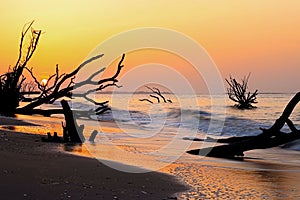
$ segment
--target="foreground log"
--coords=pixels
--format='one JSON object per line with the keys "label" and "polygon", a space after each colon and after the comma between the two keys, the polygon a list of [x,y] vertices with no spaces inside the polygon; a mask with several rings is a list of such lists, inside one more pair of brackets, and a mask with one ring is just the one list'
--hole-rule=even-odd
{"label": "foreground log", "polygon": [[83,135],[83,131],[84,127],[83,125],[79,126],[78,125],[74,118],[73,114],[66,100],[62,100],[61,103],[64,112],[65,120],[65,125],[63,125],[63,128],[64,138],[69,138],[70,142],[77,143],[81,143],[85,141],[85,139]]}
{"label": "foreground log", "polygon": [[[85,140],[84,134],[83,136],[84,125],[79,126],[74,118],[74,116],[72,110],[71,110],[69,105],[66,100],[62,100],[61,103],[63,109],[63,113],[65,118],[65,123],[62,122],[63,133],[63,137],[62,138],[58,137],[56,132],[54,132],[54,136],[51,136],[50,132],[47,133],[47,138],[42,138],[42,141],[45,142],[67,143],[83,143]],[[94,140],[98,132],[94,130],[89,138],[90,143],[95,141]]]}
{"label": "foreground log", "polygon": [[[288,143],[295,140],[300,139],[300,131],[296,129],[293,123],[289,118],[293,110],[297,104],[300,100],[300,91],[292,98],[284,110],[282,114],[269,129],[261,129],[262,133],[256,136],[235,137],[219,140],[223,143],[226,142],[230,144],[206,148],[200,149],[195,149],[186,152],[195,155],[201,155],[215,157],[228,158],[243,157],[245,151],[256,149],[262,149],[274,147]],[[286,122],[291,131],[290,133],[287,133],[280,131]],[[216,139],[212,138],[208,138],[207,141],[215,141]]]}

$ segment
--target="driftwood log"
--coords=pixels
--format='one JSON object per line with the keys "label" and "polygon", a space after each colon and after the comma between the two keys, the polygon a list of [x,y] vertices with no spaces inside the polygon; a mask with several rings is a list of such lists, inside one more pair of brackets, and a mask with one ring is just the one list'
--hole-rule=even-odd
{"label": "driftwood log", "polygon": [[[150,90],[153,94],[148,95],[152,98],[156,99],[157,103],[159,103],[162,101],[159,99],[162,99],[164,103],[172,103],[172,100],[170,99],[166,99],[165,97],[158,88],[154,87],[145,86],[146,88]],[[138,100],[140,101],[146,101],[152,104],[153,104],[153,101],[149,99],[145,98],[141,99]]]}
{"label": "driftwood log", "polygon": [[[269,129],[261,129],[263,132],[256,136],[234,137],[223,139],[218,140],[213,138],[209,138],[203,141],[211,141],[223,143],[229,143],[226,145],[224,145],[206,148],[200,149],[195,149],[186,152],[195,155],[201,155],[215,157],[228,158],[243,157],[245,151],[256,149],[264,149],[278,146],[295,140],[300,139],[300,131],[295,127],[293,123],[289,118],[292,112],[297,104],[300,100],[300,92],[298,92],[290,101],[285,108],[282,114]],[[287,124],[291,131],[290,133],[286,133],[281,131],[282,127]]]}
{"label": "driftwood log", "polygon": [[[47,138],[42,138],[42,141],[47,142],[71,143],[83,143],[85,140],[84,134],[83,136],[84,125],[78,125],[73,115],[73,113],[69,105],[66,100],[61,100],[61,104],[63,109],[63,113],[65,118],[65,123],[62,122],[63,133],[63,137],[62,138],[58,137],[56,132],[54,132],[54,137],[53,135],[52,137],[50,133],[47,133]],[[98,132],[94,130],[89,138],[89,142],[94,142],[94,140]]]}
{"label": "driftwood log", "polygon": [[64,139],[68,140],[68,138],[70,142],[77,143],[81,143],[85,141],[83,134],[84,125],[80,125],[79,127],[77,123],[74,119],[74,117],[72,111],[69,106],[66,100],[61,100],[61,104],[63,109],[63,113],[65,118],[65,125],[62,124],[63,130]]}

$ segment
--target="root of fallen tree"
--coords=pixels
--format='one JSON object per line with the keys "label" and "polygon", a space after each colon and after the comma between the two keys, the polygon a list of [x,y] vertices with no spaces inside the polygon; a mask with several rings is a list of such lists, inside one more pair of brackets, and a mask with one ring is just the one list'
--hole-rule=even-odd
{"label": "root of fallen tree", "polygon": [[[200,155],[213,157],[228,158],[244,157],[244,152],[255,149],[263,149],[270,148],[285,144],[295,140],[300,139],[300,130],[296,129],[293,123],[289,118],[292,112],[297,104],[300,100],[300,92],[298,92],[290,101],[285,108],[282,114],[269,129],[261,129],[263,132],[256,136],[235,137],[231,137],[226,139],[220,139],[208,138],[203,141],[225,143],[229,144],[224,145],[206,148],[200,149],[195,149],[186,152],[195,155]],[[287,124],[291,131],[290,133],[286,133],[281,131],[282,127]]]}

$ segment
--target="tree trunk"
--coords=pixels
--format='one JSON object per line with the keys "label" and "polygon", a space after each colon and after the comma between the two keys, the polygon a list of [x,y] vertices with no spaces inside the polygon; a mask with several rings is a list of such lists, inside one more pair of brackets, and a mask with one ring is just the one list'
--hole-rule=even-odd
{"label": "tree trunk", "polygon": [[64,138],[70,137],[69,138],[70,142],[76,143],[80,143],[84,142],[85,138],[84,139],[83,133],[84,125],[78,126],[77,122],[74,119],[74,117],[72,111],[69,106],[66,100],[61,100],[61,104],[63,109],[63,111],[65,118],[65,126],[63,126],[64,132]]}

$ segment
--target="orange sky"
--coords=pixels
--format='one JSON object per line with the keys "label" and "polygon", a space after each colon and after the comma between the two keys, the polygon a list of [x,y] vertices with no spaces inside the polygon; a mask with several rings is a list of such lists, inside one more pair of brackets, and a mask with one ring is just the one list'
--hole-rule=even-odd
{"label": "orange sky", "polygon": [[[1,30],[0,47],[0,63],[2,72],[10,65],[14,64],[16,60],[20,33],[23,24],[32,20],[36,20],[34,27],[44,31],[37,51],[30,63],[29,63],[41,77],[53,72],[56,62],[60,65],[62,69],[68,71],[82,62],[89,53],[100,43],[115,34],[135,28],[148,27],[161,27],[176,30],[192,38],[205,48],[215,62],[223,77],[228,77],[230,74],[237,77],[241,77],[251,72],[250,87],[258,89],[263,92],[298,92],[300,65],[300,2],[296,0],[283,1],[279,0],[224,1],[220,0],[204,1],[197,0],[189,1],[148,1],[142,0],[130,1],[68,0],[61,1],[55,0],[45,2],[34,0],[21,1],[11,0],[1,0],[0,17]],[[192,84],[200,91],[204,86],[192,79]],[[187,75],[193,71],[185,72]],[[154,73],[147,76],[155,76]]]}

